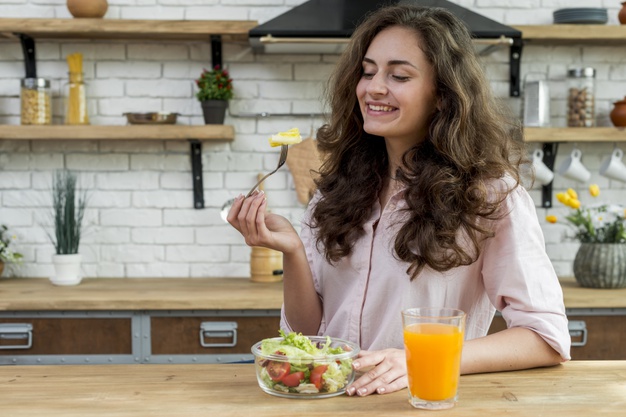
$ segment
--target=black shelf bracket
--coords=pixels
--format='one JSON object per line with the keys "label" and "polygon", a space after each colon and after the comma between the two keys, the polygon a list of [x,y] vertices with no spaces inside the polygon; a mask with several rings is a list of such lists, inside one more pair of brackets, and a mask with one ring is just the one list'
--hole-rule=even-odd
{"label": "black shelf bracket", "polygon": [[211,41],[211,55],[213,69],[214,68],[219,65],[220,69],[222,66],[222,39],[221,35],[211,35],[210,39]]}
{"label": "black shelf bracket", "polygon": [[202,165],[202,143],[198,140],[190,140],[190,152],[192,171],[192,178],[194,202],[194,209],[201,209],[205,207],[204,199]]}
{"label": "black shelf bracket", "polygon": [[[192,168],[192,178],[194,202],[194,209],[201,209],[205,207],[203,185],[202,151],[202,143],[198,140],[190,140],[190,156]],[[211,43],[211,53],[212,67],[214,68],[218,66],[222,67],[222,40],[221,35],[211,35],[210,39]]]}
{"label": "black shelf bracket", "polygon": [[[544,155],[543,160],[544,164],[552,171],[554,172],[554,165],[558,148],[558,142],[552,143],[543,143],[543,151]],[[543,186],[542,187],[542,208],[551,208],[552,206],[553,181],[548,184]]]}
{"label": "black shelf bracket", "polygon": [[513,42],[510,47],[510,97],[520,97],[520,67],[522,51],[523,47],[523,43],[521,38],[513,38]]}

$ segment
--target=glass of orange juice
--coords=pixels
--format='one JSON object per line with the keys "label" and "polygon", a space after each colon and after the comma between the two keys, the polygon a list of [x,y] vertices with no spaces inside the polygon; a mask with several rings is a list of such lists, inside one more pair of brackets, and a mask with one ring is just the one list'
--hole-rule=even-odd
{"label": "glass of orange juice", "polygon": [[402,311],[402,316],[409,391],[409,401],[413,407],[423,409],[440,410],[454,407],[457,400],[458,387],[460,376],[460,365],[465,329],[465,313],[461,310],[449,308],[413,308]]}

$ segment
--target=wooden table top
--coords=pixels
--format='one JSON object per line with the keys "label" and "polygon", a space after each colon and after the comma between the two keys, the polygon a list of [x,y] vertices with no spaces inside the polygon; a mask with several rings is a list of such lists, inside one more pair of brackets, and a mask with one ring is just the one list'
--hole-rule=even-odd
{"label": "wooden table top", "polygon": [[230,310],[249,309],[260,310],[281,308],[283,291],[282,283],[256,283],[244,278],[169,279],[165,278],[135,279],[86,278],[78,286],[54,286],[48,279],[30,278],[0,279],[0,311],[51,310],[183,310],[193,309],[212,310]]}
{"label": "wooden table top", "polygon": [[[134,417],[188,416],[199,417],[240,417],[319,416],[338,417],[421,416],[430,412],[416,410],[409,405],[406,390],[386,395],[372,395],[364,398],[343,396],[317,400],[298,400],[275,397],[260,391],[254,373],[254,366],[249,364],[187,365],[153,365],[84,365],[10,366],[0,367],[0,415],[15,417],[29,416],[66,417],[81,416]],[[586,417],[598,415],[623,417],[626,409],[626,361],[573,361],[551,368],[461,376],[457,407],[433,415],[451,417],[519,416]]]}
{"label": "wooden table top", "polygon": [[[0,311],[53,310],[186,310],[190,309],[213,310],[237,310],[241,309],[264,310],[279,310],[282,304],[283,283],[255,283],[246,278],[199,278],[195,279],[163,278],[118,278],[114,279],[100,278],[86,278],[79,285],[67,287],[54,286],[48,279],[36,278],[0,278]],[[591,289],[580,287],[572,278],[561,279],[566,308],[626,308],[626,289]]]}

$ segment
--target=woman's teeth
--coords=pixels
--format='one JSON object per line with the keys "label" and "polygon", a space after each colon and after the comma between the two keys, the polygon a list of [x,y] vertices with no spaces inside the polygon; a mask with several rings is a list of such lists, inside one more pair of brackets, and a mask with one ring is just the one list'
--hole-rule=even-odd
{"label": "woman's teeth", "polygon": [[369,105],[369,108],[374,111],[380,111],[389,112],[394,110],[394,107],[375,105]]}

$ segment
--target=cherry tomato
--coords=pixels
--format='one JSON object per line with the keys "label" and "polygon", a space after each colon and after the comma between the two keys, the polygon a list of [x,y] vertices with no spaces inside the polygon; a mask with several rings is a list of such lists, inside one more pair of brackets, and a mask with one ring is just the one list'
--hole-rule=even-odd
{"label": "cherry tomato", "polygon": [[300,371],[298,371],[285,376],[282,378],[281,382],[285,385],[289,387],[296,387],[300,385],[300,381],[305,379],[304,374],[304,373]]}
{"label": "cherry tomato", "polygon": [[318,390],[321,389],[323,381],[322,376],[326,371],[328,369],[328,365],[320,365],[315,367],[314,367],[310,375],[310,382],[315,385],[315,386]]}
{"label": "cherry tomato", "polygon": [[269,361],[266,367],[268,374],[273,381],[281,381],[285,376],[289,374],[290,370],[290,363],[286,361]]}

